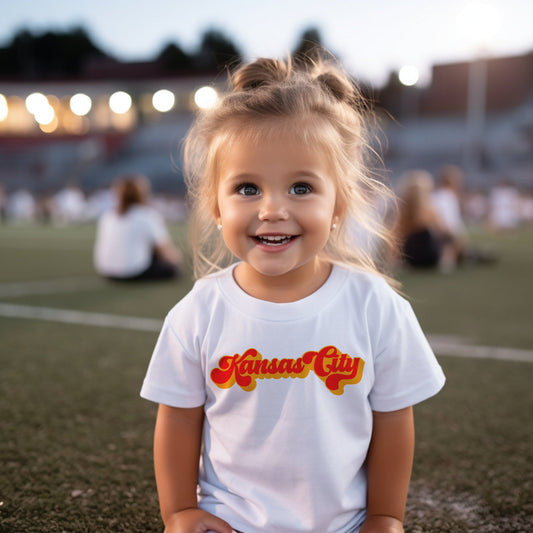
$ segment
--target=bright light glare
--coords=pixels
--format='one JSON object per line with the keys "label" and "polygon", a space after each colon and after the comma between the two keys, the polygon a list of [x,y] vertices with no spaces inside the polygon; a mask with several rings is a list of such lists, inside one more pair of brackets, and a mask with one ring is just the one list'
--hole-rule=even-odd
{"label": "bright light glare", "polygon": [[48,104],[39,108],[34,115],[36,122],[42,125],[46,125],[50,124],[54,121],[55,117],[55,112],[52,106]]}
{"label": "bright light glare", "polygon": [[156,110],[162,112],[166,112],[170,110],[174,107],[175,101],[175,95],[170,91],[165,89],[161,89],[154,93],[152,100],[153,105]]}
{"label": "bright light glare", "polygon": [[40,109],[46,108],[49,104],[48,100],[45,95],[41,93],[36,92],[31,94],[26,98],[25,103],[27,109],[30,113],[34,115],[39,112]]}
{"label": "bright light glare", "polygon": [[132,100],[131,96],[127,93],[122,91],[119,91],[112,94],[109,99],[109,105],[111,109],[115,113],[120,114],[124,114],[130,110],[132,104]]}
{"label": "bright light glare", "polygon": [[497,9],[489,2],[482,0],[475,0],[469,4],[459,13],[458,20],[458,26],[461,33],[470,40],[479,45],[485,45],[498,33],[501,23],[500,15]]}
{"label": "bright light glare", "polygon": [[54,117],[49,123],[45,124],[40,124],[39,126],[41,130],[42,131],[46,133],[52,133],[57,130],[58,126],[58,121],[57,117]]}
{"label": "bright light glare", "polygon": [[214,107],[216,104],[218,99],[218,95],[215,89],[209,86],[205,86],[197,90],[194,95],[194,100],[197,106],[202,109],[208,109]]}
{"label": "bright light glare", "polygon": [[2,121],[6,119],[8,115],[8,106],[7,101],[4,95],[0,93],[0,121]]}
{"label": "bright light glare", "polygon": [[91,109],[92,105],[91,99],[88,95],[81,93],[77,93],[71,97],[70,102],[70,108],[73,113],[78,116],[84,116],[88,114]]}
{"label": "bright light glare", "polygon": [[414,86],[418,82],[420,77],[418,68],[414,66],[410,65],[406,65],[401,68],[398,76],[401,83],[405,86]]}

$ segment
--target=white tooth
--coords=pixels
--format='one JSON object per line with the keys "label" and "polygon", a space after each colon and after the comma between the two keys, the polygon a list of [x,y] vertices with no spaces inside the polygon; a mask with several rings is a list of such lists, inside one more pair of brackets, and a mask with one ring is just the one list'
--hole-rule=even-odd
{"label": "white tooth", "polygon": [[290,240],[290,236],[284,235],[286,236],[279,235],[275,235],[277,236],[258,236],[259,240],[266,244],[276,245],[284,243]]}

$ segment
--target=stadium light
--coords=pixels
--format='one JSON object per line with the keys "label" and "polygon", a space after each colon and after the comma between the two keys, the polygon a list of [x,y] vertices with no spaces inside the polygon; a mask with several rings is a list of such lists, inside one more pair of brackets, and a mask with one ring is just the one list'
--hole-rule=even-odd
{"label": "stadium light", "polygon": [[40,110],[49,106],[48,98],[42,93],[35,92],[27,96],[25,100],[25,104],[27,109],[32,115],[36,115]]}
{"label": "stadium light", "polygon": [[497,9],[489,2],[485,0],[475,0],[468,4],[459,12],[457,21],[459,30],[463,36],[476,46],[476,58],[470,62],[468,76],[468,85],[466,123],[467,138],[464,144],[463,164],[468,171],[475,172],[480,171],[484,150],[484,136],[486,108],[487,76],[487,49],[491,41],[500,30],[501,18]]}
{"label": "stadium light", "polygon": [[419,80],[420,74],[418,68],[412,65],[404,65],[400,70],[398,74],[399,81],[405,86],[413,86],[417,84]]}
{"label": "stadium light", "polygon": [[459,30],[463,36],[478,46],[487,46],[492,38],[498,33],[501,23],[501,18],[497,9],[489,2],[485,0],[475,0],[468,4],[459,12],[457,22]]}
{"label": "stadium light", "polygon": [[5,120],[7,118],[9,110],[7,100],[3,94],[0,94],[0,122]]}
{"label": "stadium light", "polygon": [[48,104],[39,108],[34,115],[36,122],[41,125],[46,125],[50,124],[54,121],[55,117],[55,111],[51,105]]}
{"label": "stadium light", "polygon": [[217,91],[213,87],[205,86],[200,88],[195,92],[194,97],[194,101],[197,106],[202,109],[209,109],[215,106],[218,100],[218,95]]}
{"label": "stadium light", "polygon": [[77,93],[71,97],[69,102],[71,111],[76,115],[81,117],[88,114],[92,107],[92,102],[91,98],[87,95],[82,93]]}
{"label": "stadium light", "polygon": [[127,113],[130,109],[132,105],[132,100],[131,96],[127,93],[123,91],[117,91],[110,96],[109,100],[109,104],[110,108],[114,113],[118,114],[122,114]]}
{"label": "stadium light", "polygon": [[152,98],[152,104],[155,109],[160,112],[166,112],[170,110],[174,107],[175,101],[175,95],[170,91],[166,89],[162,89],[155,92]]}

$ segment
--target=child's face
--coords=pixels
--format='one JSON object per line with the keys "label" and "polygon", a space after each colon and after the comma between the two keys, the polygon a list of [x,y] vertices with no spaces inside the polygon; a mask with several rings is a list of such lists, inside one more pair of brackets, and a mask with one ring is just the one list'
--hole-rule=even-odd
{"label": "child's face", "polygon": [[320,272],[318,254],[326,244],[334,223],[338,223],[339,215],[336,205],[336,189],[327,160],[322,151],[306,145],[289,134],[273,140],[266,140],[258,146],[246,141],[236,142],[221,157],[217,194],[217,206],[214,213],[216,223],[221,224],[224,241],[233,254],[245,263],[239,267],[241,279],[246,279],[249,286],[243,288],[253,294],[253,287],[259,284],[275,283],[278,287],[286,280],[288,284],[309,283],[309,278]]}

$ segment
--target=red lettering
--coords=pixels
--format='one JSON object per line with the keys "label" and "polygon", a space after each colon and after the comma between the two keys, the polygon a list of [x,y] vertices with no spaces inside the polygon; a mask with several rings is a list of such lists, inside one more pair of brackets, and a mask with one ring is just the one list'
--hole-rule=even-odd
{"label": "red lettering", "polygon": [[308,376],[310,370],[314,371],[315,375],[323,381],[328,390],[337,395],[343,394],[345,385],[358,383],[362,377],[364,362],[361,358],[355,358],[343,353],[334,346],[328,345],[317,351],[308,351],[296,359],[284,358],[263,359],[261,354],[255,349],[251,348],[245,351],[242,355],[224,356],[219,360],[219,366],[211,371],[211,379],[218,386],[222,388],[228,388],[237,383],[243,390],[250,391],[256,388],[256,379],[304,378]]}

